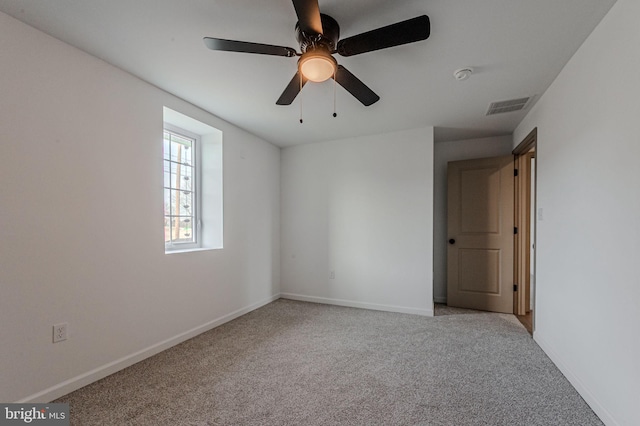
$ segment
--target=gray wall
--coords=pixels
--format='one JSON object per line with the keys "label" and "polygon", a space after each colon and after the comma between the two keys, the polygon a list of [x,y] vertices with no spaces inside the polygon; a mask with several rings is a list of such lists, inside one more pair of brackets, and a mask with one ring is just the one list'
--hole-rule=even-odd
{"label": "gray wall", "polygon": [[[0,141],[2,145],[0,199],[0,319],[3,325],[0,349],[0,402],[51,400],[277,297],[279,290],[279,173],[280,149],[124,72],[0,13]],[[223,131],[224,193],[224,250],[164,255],[162,150],[163,105]],[[68,341],[52,344],[52,324],[68,322]]]}
{"label": "gray wall", "polygon": [[640,257],[640,135],[638,124],[640,116],[640,85],[633,70],[640,70],[640,27],[637,22],[640,15],[640,2],[636,0],[619,0],[572,58],[554,82],[515,131],[513,145],[517,144],[534,128],[538,128],[537,169],[537,204],[543,211],[543,218],[537,222],[536,294],[534,338],[569,379],[607,425],[640,425],[640,279],[638,275],[638,261]]}
{"label": "gray wall", "polygon": [[281,164],[282,172],[282,248],[281,289],[283,297],[312,301],[428,315],[433,315],[432,290],[432,227],[433,127],[289,147],[282,150]]}

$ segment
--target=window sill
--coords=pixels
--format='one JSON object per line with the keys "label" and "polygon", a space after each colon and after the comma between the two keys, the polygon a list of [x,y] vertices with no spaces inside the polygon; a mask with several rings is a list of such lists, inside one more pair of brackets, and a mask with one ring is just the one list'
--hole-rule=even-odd
{"label": "window sill", "polygon": [[166,255],[173,254],[183,253],[196,252],[204,251],[217,250],[221,249],[222,247],[218,248],[208,247],[203,247],[199,248],[181,249],[166,251],[165,252]]}

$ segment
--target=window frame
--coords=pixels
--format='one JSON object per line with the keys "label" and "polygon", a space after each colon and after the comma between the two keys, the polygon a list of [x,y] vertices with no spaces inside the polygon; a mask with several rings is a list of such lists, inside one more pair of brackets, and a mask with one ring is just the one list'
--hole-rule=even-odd
{"label": "window frame", "polygon": [[[202,212],[201,208],[202,204],[201,178],[202,174],[202,154],[201,149],[202,145],[201,136],[171,123],[163,122],[163,141],[162,148],[163,152],[162,159],[164,176],[164,168],[167,161],[164,154],[164,134],[169,133],[183,138],[192,140],[192,185],[191,192],[193,193],[192,202],[192,215],[193,219],[192,230],[194,241],[186,242],[181,242],[165,241],[165,253],[172,253],[202,248]],[[167,188],[164,184],[164,178],[163,176],[163,224],[167,217],[164,211],[164,191],[172,188]]]}

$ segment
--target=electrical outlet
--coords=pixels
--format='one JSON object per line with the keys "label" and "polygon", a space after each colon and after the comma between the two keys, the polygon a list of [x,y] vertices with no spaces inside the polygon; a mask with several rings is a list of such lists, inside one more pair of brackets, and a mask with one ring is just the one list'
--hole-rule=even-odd
{"label": "electrical outlet", "polygon": [[67,340],[67,328],[68,324],[66,323],[61,323],[59,324],[53,325],[53,343],[61,342],[62,341]]}
{"label": "electrical outlet", "polygon": [[332,271],[330,271],[330,279],[335,279],[335,273],[332,269]]}

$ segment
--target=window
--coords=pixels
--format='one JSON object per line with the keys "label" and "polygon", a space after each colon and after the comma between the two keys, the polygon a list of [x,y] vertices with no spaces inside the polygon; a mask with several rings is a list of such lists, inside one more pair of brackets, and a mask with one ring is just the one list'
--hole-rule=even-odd
{"label": "window", "polygon": [[163,143],[164,193],[164,254],[181,253],[198,250],[223,249],[223,214],[222,131],[170,108],[163,107],[164,131]]}
{"label": "window", "polygon": [[164,188],[164,230],[166,254],[187,252],[197,250],[223,249],[223,131],[164,106],[163,111],[164,128],[163,147]]}
{"label": "window", "polygon": [[164,223],[165,251],[190,249],[200,247],[200,216],[199,212],[200,200],[199,177],[200,167],[198,161],[199,137],[183,129],[165,124],[163,141],[164,191]]}

